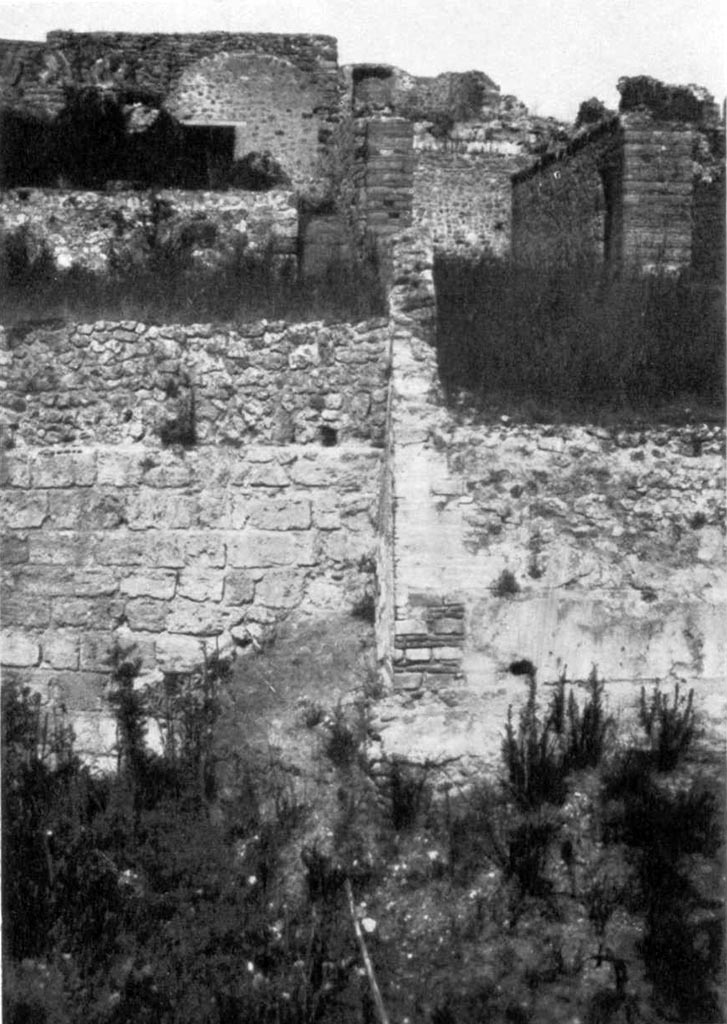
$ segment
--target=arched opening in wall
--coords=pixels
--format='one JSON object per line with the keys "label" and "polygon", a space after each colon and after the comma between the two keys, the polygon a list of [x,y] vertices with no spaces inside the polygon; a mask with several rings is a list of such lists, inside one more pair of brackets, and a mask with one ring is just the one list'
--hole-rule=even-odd
{"label": "arched opening in wall", "polygon": [[258,192],[268,191],[278,186],[285,186],[290,184],[290,179],[279,162],[273,157],[269,151],[249,152],[244,157],[234,160],[229,173],[229,187]]}

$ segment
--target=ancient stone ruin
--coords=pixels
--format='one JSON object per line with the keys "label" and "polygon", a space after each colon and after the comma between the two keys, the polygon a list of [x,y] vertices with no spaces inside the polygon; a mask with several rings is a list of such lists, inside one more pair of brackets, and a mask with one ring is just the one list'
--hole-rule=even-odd
{"label": "ancient stone ruin", "polygon": [[152,324],[135,320],[15,324],[2,329],[4,451],[3,668],[72,708],[82,749],[101,756],[116,742],[105,700],[109,646],[115,636],[136,644],[147,671],[189,668],[214,647],[245,649],[266,642],[285,618],[326,618],[369,601],[375,603],[382,748],[445,761],[455,774],[498,754],[498,731],[513,691],[509,662],[528,657],[547,675],[586,675],[595,662],[618,700],[649,679],[677,677],[697,687],[708,710],[721,714],[725,607],[723,430],[701,425],[639,432],[580,427],[484,426],[454,415],[442,400],[434,342],[433,258],[438,253],[506,255],[537,261],[579,258],[585,252],[615,266],[691,268],[718,282],[724,266],[724,126],[710,97],[692,88],[670,90],[648,79],[623,79],[621,111],[576,130],[533,115],[480,72],[419,79],[387,65],[338,66],[335,40],[325,36],[52,34],[45,43],[0,42],[2,137],[0,224],[46,250],[58,270],[144,264],[160,230],[186,236],[201,267],[214,265],[215,253],[237,244],[291,263],[310,281],[367,247],[377,250],[387,292],[387,315],[359,323]]}

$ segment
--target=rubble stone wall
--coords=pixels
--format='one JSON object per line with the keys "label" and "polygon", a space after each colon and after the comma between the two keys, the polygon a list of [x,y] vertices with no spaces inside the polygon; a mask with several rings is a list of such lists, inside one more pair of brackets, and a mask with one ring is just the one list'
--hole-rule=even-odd
{"label": "rubble stone wall", "polygon": [[501,256],[510,250],[511,192],[510,176],[519,165],[518,160],[495,153],[491,155],[473,155],[450,152],[442,147],[421,149],[417,152],[413,178],[413,223],[430,231],[436,251],[449,254],[480,255],[485,253]]}
{"label": "rubble stone wall", "polygon": [[298,244],[298,214],[292,191],[278,189],[268,192],[216,192],[189,190],[171,190],[103,192],[16,188],[0,193],[0,230],[9,234],[23,228],[34,240],[36,248],[44,247],[58,269],[81,268],[101,274],[112,267],[143,266],[153,247],[177,240],[181,242],[185,232],[198,233],[203,225],[215,236],[206,243],[218,256],[226,251],[244,248],[261,253],[271,250],[274,255],[295,255]]}
{"label": "rubble stone wall", "polygon": [[322,616],[373,599],[382,433],[384,428],[388,331],[384,320],[351,326],[259,324],[235,333],[204,326],[163,328],[128,322],[8,330],[4,334],[4,417],[11,437],[3,458],[3,670],[63,700],[76,719],[80,747],[98,754],[113,745],[112,724],[104,698],[109,673],[108,652],[114,636],[136,644],[146,670],[192,668],[205,648],[263,643],[277,622],[289,615]]}
{"label": "rubble stone wall", "polygon": [[194,421],[195,443],[240,446],[257,443],[318,445],[335,434],[335,443],[358,441],[382,444],[385,417],[388,333],[384,319],[354,325],[292,324],[262,321],[234,330],[209,325],[151,326],[131,321],[58,326],[26,325],[5,329],[3,359],[7,387],[2,394],[3,418],[16,446],[141,441],[159,448],[165,427],[183,419],[187,408]]}

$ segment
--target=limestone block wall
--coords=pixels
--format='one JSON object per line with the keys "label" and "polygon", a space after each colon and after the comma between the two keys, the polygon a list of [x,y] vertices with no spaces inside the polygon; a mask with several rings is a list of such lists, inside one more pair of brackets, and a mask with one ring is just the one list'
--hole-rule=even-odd
{"label": "limestone block wall", "polygon": [[695,133],[691,124],[655,122],[648,116],[631,113],[621,116],[623,131],[623,235],[624,257],[644,267],[673,268],[690,265],[692,260],[692,207],[694,167],[693,160]]}
{"label": "limestone block wall", "polygon": [[[4,416],[9,434],[3,460],[3,544],[2,661],[5,678],[16,676],[64,702],[73,711],[81,749],[103,754],[115,740],[104,697],[109,675],[108,650],[115,637],[135,643],[146,668],[188,669],[200,660],[203,648],[263,643],[281,619],[291,615],[321,616],[372,598],[388,340],[385,321],[349,326],[259,324],[232,335],[204,325],[184,329],[104,323],[4,332]],[[192,420],[194,438],[177,433]]]}
{"label": "limestone block wall", "polygon": [[202,262],[243,248],[262,253],[269,249],[275,255],[295,255],[298,245],[298,212],[292,191],[278,189],[268,192],[217,192],[182,190],[127,191],[105,192],[15,188],[0,193],[0,232],[15,232],[22,228],[30,237],[30,257],[44,249],[60,271],[75,267],[100,273],[116,267],[143,266],[155,247],[174,242],[179,249],[183,242]]}

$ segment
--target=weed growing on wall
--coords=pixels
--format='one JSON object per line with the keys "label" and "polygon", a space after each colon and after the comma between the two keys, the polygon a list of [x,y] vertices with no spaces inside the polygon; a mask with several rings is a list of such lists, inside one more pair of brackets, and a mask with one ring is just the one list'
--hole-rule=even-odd
{"label": "weed growing on wall", "polygon": [[643,413],[670,402],[698,402],[721,406],[724,398],[724,299],[719,290],[693,279],[688,272],[605,277],[602,269],[585,260],[574,266],[548,268],[519,265],[511,260],[484,259],[476,263],[440,256],[435,262],[438,358],[442,381],[451,392],[463,389],[484,403],[498,397],[519,404],[526,402],[540,414],[632,409]]}

